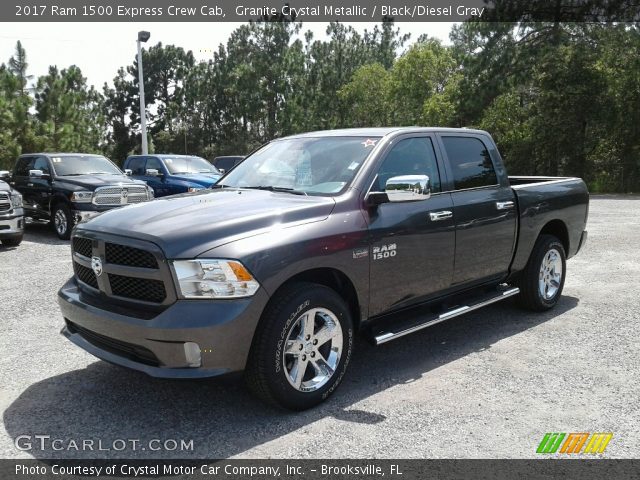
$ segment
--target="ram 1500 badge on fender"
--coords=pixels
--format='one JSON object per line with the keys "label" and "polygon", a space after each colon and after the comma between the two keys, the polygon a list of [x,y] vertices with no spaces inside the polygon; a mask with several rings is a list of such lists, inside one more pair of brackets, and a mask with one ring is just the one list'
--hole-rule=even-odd
{"label": "ram 1500 badge on fender", "polygon": [[551,308],[559,301],[566,275],[566,259],[576,254],[585,243],[589,196],[584,181],[575,178],[508,177],[493,140],[486,132],[466,129],[416,128],[379,128],[306,133],[273,141],[246,158],[210,190],[162,199],[109,212],[76,227],[72,241],[73,276],[59,291],[59,302],[65,322],[62,333],[73,342],[101,359],[161,377],[206,377],[244,370],[249,387],[264,400],[292,409],[305,409],[327,398],[341,382],[353,352],[354,334],[360,332],[380,344],[514,295],[527,308],[540,311]]}

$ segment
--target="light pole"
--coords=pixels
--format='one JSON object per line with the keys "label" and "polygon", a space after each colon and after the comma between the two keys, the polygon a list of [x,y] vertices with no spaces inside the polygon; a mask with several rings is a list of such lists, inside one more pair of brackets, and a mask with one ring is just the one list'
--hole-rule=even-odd
{"label": "light pole", "polygon": [[141,125],[142,155],[148,155],[147,131],[146,122],[146,112],[144,88],[144,80],[142,58],[142,54],[141,43],[146,43],[150,37],[150,32],[144,31],[138,32],[137,45],[139,80],[140,109]]}

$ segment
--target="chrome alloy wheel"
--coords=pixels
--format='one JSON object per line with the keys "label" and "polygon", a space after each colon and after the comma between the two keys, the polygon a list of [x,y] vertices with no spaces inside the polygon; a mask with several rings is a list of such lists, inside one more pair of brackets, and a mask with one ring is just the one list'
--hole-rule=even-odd
{"label": "chrome alloy wheel", "polygon": [[54,225],[56,230],[59,235],[64,235],[68,227],[67,223],[67,219],[65,213],[61,209],[57,209],[54,218]]}
{"label": "chrome alloy wheel", "polygon": [[303,392],[310,392],[320,389],[331,379],[335,372],[339,363],[343,348],[343,337],[340,322],[334,313],[324,308],[314,308],[302,314],[294,323],[287,336],[283,357],[282,355],[284,371],[288,381],[297,390]]}
{"label": "chrome alloy wheel", "polygon": [[548,300],[552,299],[557,293],[562,281],[563,270],[562,259],[558,250],[551,248],[545,255],[541,264],[539,275],[538,289],[540,294],[543,299]]}

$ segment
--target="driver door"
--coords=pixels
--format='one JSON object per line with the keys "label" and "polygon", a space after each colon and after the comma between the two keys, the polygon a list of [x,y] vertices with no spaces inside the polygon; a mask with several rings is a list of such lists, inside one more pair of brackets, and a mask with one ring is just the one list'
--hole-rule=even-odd
{"label": "driver door", "polygon": [[382,161],[370,191],[384,191],[387,180],[394,177],[406,175],[429,175],[431,187],[431,197],[425,200],[382,203],[370,211],[370,315],[378,315],[423,301],[451,285],[454,265],[455,231],[451,194],[441,192],[440,169],[436,156],[432,135],[402,137],[392,144]]}

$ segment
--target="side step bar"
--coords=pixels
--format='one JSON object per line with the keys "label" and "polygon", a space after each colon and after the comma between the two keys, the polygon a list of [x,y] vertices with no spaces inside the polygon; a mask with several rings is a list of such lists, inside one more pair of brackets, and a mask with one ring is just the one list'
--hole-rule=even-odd
{"label": "side step bar", "polygon": [[518,287],[513,287],[488,297],[481,298],[479,302],[474,304],[461,306],[447,311],[435,317],[427,317],[426,321],[402,330],[386,332],[375,335],[373,339],[376,346],[383,344],[401,337],[429,327],[444,321],[464,314],[494,303],[501,301],[509,297],[516,295],[521,291]]}

